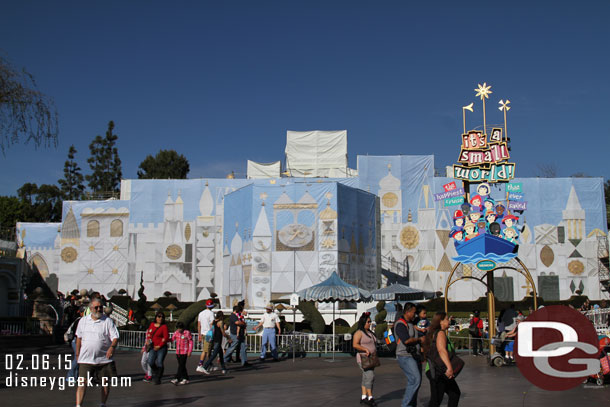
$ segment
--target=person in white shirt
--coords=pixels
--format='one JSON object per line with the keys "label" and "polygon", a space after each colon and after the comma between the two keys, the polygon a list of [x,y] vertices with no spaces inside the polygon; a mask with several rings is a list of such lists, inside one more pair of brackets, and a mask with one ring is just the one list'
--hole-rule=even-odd
{"label": "person in white shirt", "polygon": [[198,314],[198,326],[199,338],[203,343],[203,348],[198,365],[196,369],[197,372],[206,372],[203,368],[205,360],[210,353],[211,335],[209,337],[210,341],[206,340],[206,334],[213,329],[214,318],[215,320],[213,309],[215,305],[212,299],[208,299],[206,302],[206,308]]}
{"label": "person in white shirt", "polygon": [[266,307],[266,313],[262,316],[261,320],[254,330],[258,330],[261,326],[263,327],[262,344],[260,360],[264,362],[266,355],[266,346],[269,342],[273,359],[277,362],[278,356],[275,336],[277,327],[278,336],[281,332],[278,316],[273,311],[273,305],[269,303]]}
{"label": "person in white shirt", "polygon": [[79,321],[76,333],[76,355],[79,366],[79,376],[84,383],[78,385],[76,395],[76,406],[80,407],[85,395],[87,383],[90,377],[97,375],[101,381],[101,406],[104,407],[110,391],[109,384],[111,378],[117,376],[116,367],[112,358],[119,339],[119,333],[112,320],[104,315],[102,302],[96,298],[90,302],[90,314]]}

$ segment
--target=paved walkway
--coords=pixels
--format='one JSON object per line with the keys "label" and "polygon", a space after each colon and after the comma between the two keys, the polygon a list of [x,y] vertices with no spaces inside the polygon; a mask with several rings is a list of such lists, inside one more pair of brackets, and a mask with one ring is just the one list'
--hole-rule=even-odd
{"label": "paved walkway", "polygon": [[[297,359],[294,365],[291,359],[275,363],[264,363],[254,362],[251,368],[242,369],[230,364],[228,375],[213,374],[209,376],[194,373],[197,358],[193,355],[189,364],[191,384],[183,386],[175,386],[169,383],[177,366],[175,356],[170,353],[166,359],[166,376],[161,386],[142,382],[143,374],[140,367],[140,354],[128,351],[117,351],[116,361],[119,374],[132,379],[132,386],[111,389],[108,406],[143,407],[220,406],[317,406],[321,407],[340,406],[359,406],[361,374],[353,358],[341,358],[332,363],[320,358]],[[460,405],[470,407],[573,406],[610,406],[610,386],[583,385],[566,392],[549,392],[536,388],[524,379],[516,367],[493,368],[487,365],[485,357],[464,356],[467,366],[458,379],[462,394]],[[13,360],[17,359],[16,353],[24,354],[23,367],[29,367],[31,363],[30,353],[50,355],[50,371],[12,370],[13,374],[18,373],[20,377],[39,376],[59,377],[65,375],[65,371],[57,369],[57,355],[67,351],[67,346],[57,347],[27,348],[16,350],[2,350],[0,372],[1,380],[0,403],[5,406],[74,406],[75,389],[67,388],[63,390],[43,388],[6,388],[6,352],[13,355]],[[376,372],[374,394],[381,406],[399,406],[404,391],[405,379],[395,360],[384,358]],[[99,390],[90,388],[86,396],[84,406],[99,406]],[[429,399],[429,382],[424,378],[419,395],[419,406],[426,406]]]}

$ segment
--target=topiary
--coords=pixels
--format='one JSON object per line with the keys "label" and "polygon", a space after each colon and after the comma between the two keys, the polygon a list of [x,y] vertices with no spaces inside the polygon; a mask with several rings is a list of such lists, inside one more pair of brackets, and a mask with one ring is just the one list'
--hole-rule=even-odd
{"label": "topiary", "polygon": [[184,323],[187,328],[193,332],[197,332],[197,317],[201,311],[205,308],[205,304],[206,300],[201,300],[194,303],[182,311],[178,320],[179,321]]}
{"label": "topiary", "polygon": [[318,310],[314,302],[310,301],[300,301],[297,307],[301,312],[305,320],[309,322],[313,333],[320,334],[324,334],[326,326],[325,322],[322,316]]}
{"label": "topiary", "polygon": [[383,333],[387,330],[388,324],[385,320],[387,316],[387,310],[384,309],[386,304],[384,300],[377,302],[376,308],[378,312],[375,318],[376,327],[375,328],[375,333],[378,339],[383,339]]}

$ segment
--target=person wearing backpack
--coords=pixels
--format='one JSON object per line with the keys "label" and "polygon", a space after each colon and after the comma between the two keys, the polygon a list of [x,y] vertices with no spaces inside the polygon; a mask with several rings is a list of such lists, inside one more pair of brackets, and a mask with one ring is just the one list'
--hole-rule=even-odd
{"label": "person wearing backpack", "polygon": [[421,376],[422,364],[420,354],[420,346],[426,338],[418,336],[417,332],[412,322],[415,316],[416,308],[413,303],[406,303],[403,310],[403,316],[394,324],[395,333],[398,338],[396,352],[396,356],[399,366],[404,373],[407,379],[407,383],[401,405],[401,407],[405,407],[409,406],[416,407],[417,403],[417,396],[421,381]]}
{"label": "person wearing backpack", "polygon": [[474,357],[479,355],[479,354],[483,355],[482,342],[482,337],[484,325],[482,320],[481,320],[479,311],[477,309],[473,314],[473,316],[470,320],[469,329],[469,333],[472,338],[472,348]]}

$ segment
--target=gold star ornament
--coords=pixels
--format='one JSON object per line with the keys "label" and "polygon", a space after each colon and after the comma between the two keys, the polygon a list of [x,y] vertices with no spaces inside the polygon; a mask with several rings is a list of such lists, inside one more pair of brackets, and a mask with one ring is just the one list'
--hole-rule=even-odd
{"label": "gold star ornament", "polygon": [[489,94],[493,93],[494,92],[490,91],[491,86],[489,86],[485,82],[483,85],[479,84],[478,83],[478,88],[474,89],[476,92],[476,96],[481,98],[482,101],[485,98],[489,98]]}

